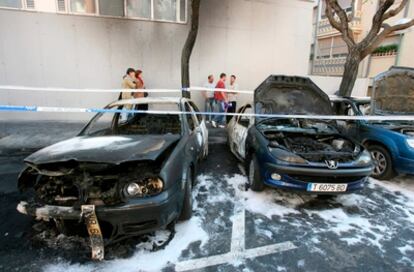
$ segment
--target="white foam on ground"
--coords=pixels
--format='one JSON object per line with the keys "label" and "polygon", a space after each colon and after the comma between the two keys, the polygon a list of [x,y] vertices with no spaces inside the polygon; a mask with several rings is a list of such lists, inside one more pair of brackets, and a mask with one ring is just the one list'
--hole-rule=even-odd
{"label": "white foam on ground", "polygon": [[[300,213],[294,208],[298,205],[303,202],[300,198],[296,197],[287,197],[281,194],[277,191],[273,189],[267,189],[262,192],[255,192],[251,190],[243,191],[242,194],[245,199],[245,208],[250,212],[262,214],[269,218],[272,218],[272,216],[279,216],[281,217],[287,214]],[[237,174],[227,179],[228,184],[232,185],[235,190],[243,190],[243,186],[247,183],[247,177]]]}
{"label": "white foam on ground", "polygon": [[[167,266],[178,262],[183,250],[187,249],[190,244],[197,241],[201,241],[201,247],[208,239],[208,235],[202,228],[202,223],[199,217],[194,217],[187,222],[180,223],[176,225],[176,233],[174,237],[164,249],[153,252],[149,251],[145,244],[137,246],[138,250],[133,257],[126,259],[121,259],[110,261],[106,261],[96,264],[89,264],[85,265],[64,263],[55,264],[45,267],[44,271],[57,272],[66,272],[77,271],[81,272],[98,271],[159,271]],[[161,235],[160,240],[164,239],[165,232],[158,235]]]}

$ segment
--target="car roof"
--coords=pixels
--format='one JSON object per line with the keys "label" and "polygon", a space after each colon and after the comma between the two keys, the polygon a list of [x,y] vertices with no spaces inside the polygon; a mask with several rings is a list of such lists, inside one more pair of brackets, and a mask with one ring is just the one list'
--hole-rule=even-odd
{"label": "car roof", "polygon": [[145,98],[125,99],[116,101],[108,105],[108,107],[118,106],[130,104],[156,104],[154,103],[161,104],[180,104],[182,100],[183,101],[187,101],[187,99],[186,98],[178,97],[145,97]]}

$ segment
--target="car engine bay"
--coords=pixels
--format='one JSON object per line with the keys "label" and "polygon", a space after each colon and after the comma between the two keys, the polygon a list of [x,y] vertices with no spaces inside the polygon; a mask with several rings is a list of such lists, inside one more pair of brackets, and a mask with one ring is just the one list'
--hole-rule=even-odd
{"label": "car engine bay", "polygon": [[271,147],[276,147],[281,148],[300,156],[309,161],[316,162],[323,162],[326,160],[335,160],[341,162],[353,161],[360,154],[360,148],[351,141],[339,135],[334,127],[324,121],[314,120],[281,119],[279,120],[274,120],[270,123],[266,122],[266,127],[263,131],[264,136],[269,140]]}

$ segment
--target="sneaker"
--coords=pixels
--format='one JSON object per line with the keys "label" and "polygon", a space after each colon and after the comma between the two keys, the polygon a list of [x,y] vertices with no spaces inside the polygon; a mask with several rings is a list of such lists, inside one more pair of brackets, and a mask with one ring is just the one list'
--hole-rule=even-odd
{"label": "sneaker", "polygon": [[224,125],[219,125],[219,128],[226,128],[226,126]]}
{"label": "sneaker", "polygon": [[212,126],[215,128],[217,128],[217,125],[215,121],[212,121]]}

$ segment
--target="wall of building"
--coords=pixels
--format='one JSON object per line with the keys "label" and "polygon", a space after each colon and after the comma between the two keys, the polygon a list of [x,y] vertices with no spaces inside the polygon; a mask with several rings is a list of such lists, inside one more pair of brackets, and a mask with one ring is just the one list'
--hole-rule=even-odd
{"label": "wall of building", "polygon": [[[0,10],[0,81],[0,85],[79,88],[119,88],[122,77],[127,67],[143,68],[147,88],[180,88],[180,66],[181,50],[188,32],[188,25],[130,20],[5,10]],[[238,75],[239,87],[243,89],[253,89],[270,74],[285,74],[306,75],[309,56],[312,30],[312,2],[306,1],[265,0],[261,1],[243,0],[211,0],[202,2],[202,7],[199,36],[191,60],[191,80],[194,85],[202,85],[209,73],[217,76],[221,72]],[[117,94],[97,93],[40,93],[12,91],[1,91],[0,104],[81,107],[100,107],[117,98]],[[0,114],[0,119],[86,119],[85,114],[29,114],[4,112]],[[200,106],[202,101],[201,96],[196,94],[192,96]],[[250,97],[240,96],[241,103],[247,101]]]}

